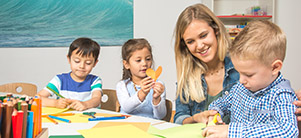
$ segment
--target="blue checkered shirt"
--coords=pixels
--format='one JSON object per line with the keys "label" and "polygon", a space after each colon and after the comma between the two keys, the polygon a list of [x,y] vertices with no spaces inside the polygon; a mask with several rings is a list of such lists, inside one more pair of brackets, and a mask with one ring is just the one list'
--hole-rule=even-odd
{"label": "blue checkered shirt", "polygon": [[246,137],[286,137],[284,138],[293,137],[298,137],[298,129],[296,117],[294,113],[296,109],[296,106],[292,104],[297,98],[294,92],[290,86],[289,80],[285,80],[280,73],[276,80],[267,87],[261,90],[254,93],[245,88],[242,84],[238,83],[231,89],[229,94],[222,97],[210,104],[209,110],[216,110],[223,116],[226,114],[230,114],[229,137],[239,137],[237,138]]}

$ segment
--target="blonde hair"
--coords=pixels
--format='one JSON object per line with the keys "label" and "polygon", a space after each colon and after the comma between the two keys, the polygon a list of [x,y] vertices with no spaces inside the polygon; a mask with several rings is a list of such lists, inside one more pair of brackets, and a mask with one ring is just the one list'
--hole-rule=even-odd
{"label": "blonde hair", "polygon": [[216,35],[218,48],[218,56],[220,61],[224,61],[225,55],[226,57],[228,47],[230,44],[229,36],[225,29],[224,25],[214,14],[209,8],[202,4],[196,4],[188,7],[182,12],[178,18],[175,30],[175,53],[177,72],[177,97],[180,96],[181,103],[188,103],[190,99],[194,101],[199,102],[205,100],[205,96],[201,78],[201,75],[207,71],[207,67],[205,63],[200,60],[192,55],[186,45],[183,39],[183,35],[186,29],[190,24],[194,20],[199,20],[207,22],[210,27],[212,27]]}
{"label": "blonde hair", "polygon": [[[126,42],[124,44],[122,47],[122,59],[128,63],[129,63],[129,60],[132,55],[132,53],[136,51],[137,50],[142,50],[143,48],[147,48],[149,51],[151,55],[152,63],[153,61],[152,49],[149,43],[146,39],[142,38],[138,38],[136,39],[130,39]],[[125,80],[132,77],[132,75],[129,69],[126,69],[123,65],[123,75],[122,80]]]}
{"label": "blonde hair", "polygon": [[229,50],[230,52],[230,56],[234,56],[239,58],[242,59],[253,59],[257,60],[266,65],[269,65],[274,61],[278,59],[282,61],[284,60],[286,51],[286,36],[282,30],[275,24],[269,21],[265,20],[256,20],[250,22],[239,34],[235,39],[232,46],[231,46]]}

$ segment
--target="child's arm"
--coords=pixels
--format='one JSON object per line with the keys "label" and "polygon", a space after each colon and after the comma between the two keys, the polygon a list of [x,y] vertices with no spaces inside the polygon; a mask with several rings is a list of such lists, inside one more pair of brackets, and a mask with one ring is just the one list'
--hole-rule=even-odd
{"label": "child's arm", "polygon": [[154,118],[159,119],[161,119],[165,117],[166,113],[166,106],[165,102],[166,96],[165,88],[163,82],[155,82],[155,84],[153,88],[153,98],[152,102],[153,106],[153,110]]}
{"label": "child's arm", "polygon": [[59,99],[52,99],[48,98],[51,94],[46,90],[45,89],[41,90],[38,94],[41,96],[42,100],[42,105],[45,106],[52,107],[61,108],[65,108],[69,105],[70,101],[70,99],[61,98]]}
{"label": "child's arm", "polygon": [[[275,101],[273,101],[274,106],[274,110],[265,110],[253,112],[255,119],[259,121],[260,122],[249,122],[253,124],[252,125],[248,125],[244,123],[239,123],[231,122],[229,125],[229,137],[233,137],[234,135],[240,137],[242,136],[247,137],[298,137],[298,129],[296,117],[294,113],[296,109],[296,107],[292,104],[294,100],[293,100],[295,96],[294,97],[292,93],[286,92],[281,92],[275,97]],[[267,119],[264,124],[262,121],[266,116],[270,116],[271,121],[270,123]]]}
{"label": "child's arm", "polygon": [[223,96],[219,98],[214,101],[209,105],[208,110],[214,110],[218,111],[218,113],[222,116],[220,117],[224,117],[225,114],[228,114],[232,104],[231,103],[233,98],[235,98],[237,91],[238,93],[237,89],[238,85],[234,85],[231,89],[229,93],[229,94]]}
{"label": "child's arm", "polygon": [[92,92],[92,98],[90,100],[82,102],[83,101],[75,100],[70,100],[72,101],[70,105],[70,108],[72,108],[78,111],[82,111],[90,108],[98,107],[100,104],[101,99],[102,95],[101,97],[101,92],[100,90],[96,90]]}
{"label": "child's arm", "polygon": [[[133,95],[130,95],[127,88],[126,83],[127,82],[121,81],[117,83],[116,88],[117,97],[122,110],[127,113],[131,113],[134,110],[143,102],[145,97],[146,97],[148,93],[146,90],[147,93],[143,93],[145,92],[142,90],[140,90]],[[141,101],[139,97],[142,97],[140,96],[144,97],[142,101]],[[143,87],[141,86],[141,89],[145,87]],[[147,77],[146,79],[148,79]]]}

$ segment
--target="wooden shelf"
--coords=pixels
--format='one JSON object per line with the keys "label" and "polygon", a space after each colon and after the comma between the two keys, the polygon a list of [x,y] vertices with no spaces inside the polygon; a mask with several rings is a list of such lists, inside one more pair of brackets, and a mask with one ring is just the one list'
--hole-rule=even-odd
{"label": "wooden shelf", "polygon": [[272,15],[259,16],[249,15],[220,15],[222,16],[217,16],[218,18],[227,19],[268,19],[272,18]]}
{"label": "wooden shelf", "polygon": [[259,16],[251,15],[220,15],[222,16],[218,16],[216,17],[223,18],[272,18],[272,15]]}

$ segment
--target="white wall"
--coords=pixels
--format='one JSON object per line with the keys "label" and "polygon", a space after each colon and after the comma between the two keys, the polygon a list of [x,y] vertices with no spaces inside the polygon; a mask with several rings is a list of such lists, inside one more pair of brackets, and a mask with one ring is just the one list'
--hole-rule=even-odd
{"label": "white wall", "polygon": [[[167,93],[167,99],[175,100],[176,65],[175,65],[173,43],[173,33],[176,21],[179,14],[186,6],[202,1],[200,0],[134,0],[134,37],[144,37],[150,42],[153,47],[153,53],[156,67],[160,65],[163,67],[163,72],[159,79],[165,82]],[[62,48],[0,48],[0,84],[11,82],[28,82],[36,84],[39,91],[47,84],[49,80],[57,74],[70,71],[69,65],[66,58],[68,47]],[[301,32],[300,27],[297,27],[301,21],[299,13],[301,13],[299,6],[301,3],[299,0],[277,0],[276,21],[282,29],[286,32],[288,39],[288,47],[286,59],[284,63],[283,73],[286,78],[290,79],[294,89],[301,89],[301,75],[300,71],[301,65],[299,51],[301,51],[298,41],[299,32]],[[103,47],[102,46],[98,65],[93,69],[92,73],[100,76],[103,80],[103,88],[110,88],[115,89],[116,83],[120,80],[122,75],[121,48],[119,45],[114,47]]]}
{"label": "white wall", "polygon": [[276,3],[276,22],[283,30],[286,33],[287,37],[287,46],[286,57],[284,62],[284,66],[282,70],[284,77],[291,81],[291,84],[294,89],[301,89],[301,70],[300,72],[301,66],[301,56],[300,51],[301,53],[300,37],[301,27],[300,29],[301,18],[300,14],[301,12],[300,5],[301,5],[301,1],[299,0],[277,0]]}

